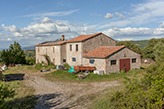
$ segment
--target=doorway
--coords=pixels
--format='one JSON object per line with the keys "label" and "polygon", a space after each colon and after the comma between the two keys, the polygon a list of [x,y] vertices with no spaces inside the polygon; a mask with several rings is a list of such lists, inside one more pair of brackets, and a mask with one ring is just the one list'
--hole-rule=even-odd
{"label": "doorway", "polygon": [[130,59],[120,59],[120,71],[123,70],[126,72],[128,72],[130,69]]}

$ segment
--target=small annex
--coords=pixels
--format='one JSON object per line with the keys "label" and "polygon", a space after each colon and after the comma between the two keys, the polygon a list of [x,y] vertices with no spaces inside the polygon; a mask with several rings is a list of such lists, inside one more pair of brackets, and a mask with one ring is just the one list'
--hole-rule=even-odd
{"label": "small annex", "polygon": [[46,58],[47,56],[49,57],[49,61],[54,63],[55,65],[59,65],[67,63],[72,66],[81,66],[79,65],[88,66],[92,66],[96,67],[96,70],[103,70],[105,74],[113,73],[114,72],[118,73],[122,70],[128,71],[131,69],[135,69],[140,68],[141,58],[140,60],[140,55],[124,46],[116,46],[117,41],[104,34],[102,32],[86,35],[81,35],[67,41],[63,34],[60,41],[47,41],[36,45],[36,63],[40,63],[43,62],[48,63]]}
{"label": "small annex", "polygon": [[99,46],[101,47],[97,48],[94,50],[83,55],[83,62],[84,66],[94,66],[99,70],[103,70],[106,74],[113,73],[118,73],[122,70],[125,70],[125,72],[129,71],[131,69],[135,69],[140,68],[140,54],[136,53],[133,51],[129,49],[124,46]]}

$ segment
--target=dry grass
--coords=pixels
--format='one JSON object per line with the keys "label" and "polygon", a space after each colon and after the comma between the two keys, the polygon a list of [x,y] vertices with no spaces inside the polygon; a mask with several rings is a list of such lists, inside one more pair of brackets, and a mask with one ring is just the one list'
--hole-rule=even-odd
{"label": "dry grass", "polygon": [[[14,98],[9,99],[5,102],[8,103],[10,103],[12,105],[12,109],[17,109],[21,107],[21,108],[28,109],[34,108],[35,102],[36,104],[36,97],[33,96],[35,90],[31,87],[26,85],[24,81],[22,80],[10,80],[12,81],[5,82],[3,81],[4,84],[8,84],[10,87],[11,88],[15,90],[16,94],[14,97]],[[23,66],[19,67],[13,67],[9,69],[4,71],[3,73],[4,75],[21,74],[25,74],[25,71],[33,72],[35,71],[32,66]]]}

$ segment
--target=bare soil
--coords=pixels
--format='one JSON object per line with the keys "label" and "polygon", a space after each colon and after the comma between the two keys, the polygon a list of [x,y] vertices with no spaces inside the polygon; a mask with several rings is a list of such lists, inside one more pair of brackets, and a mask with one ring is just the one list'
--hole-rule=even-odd
{"label": "bare soil", "polygon": [[28,85],[32,86],[35,90],[35,96],[38,98],[37,103],[35,106],[36,109],[78,109],[86,109],[91,103],[90,101],[92,97],[101,96],[101,94],[105,92],[109,92],[113,87],[118,86],[120,85],[119,81],[114,81],[96,82],[72,82],[54,81],[53,82],[48,80],[47,80],[41,76],[47,73],[53,72],[51,71],[48,72],[45,72],[25,73],[25,83]]}

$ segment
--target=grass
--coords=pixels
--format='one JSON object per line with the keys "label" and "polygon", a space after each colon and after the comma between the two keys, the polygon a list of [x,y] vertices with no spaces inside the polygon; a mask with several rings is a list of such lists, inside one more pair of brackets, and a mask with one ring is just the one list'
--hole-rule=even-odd
{"label": "grass", "polygon": [[45,76],[45,78],[47,78],[52,81],[58,80],[59,81],[69,81],[84,82],[82,81],[86,82],[90,82],[103,81],[118,80],[120,80],[124,78],[124,77],[137,76],[137,75],[142,73],[144,71],[141,69],[137,70],[130,70],[129,72],[125,73],[112,73],[108,75],[101,75],[90,73],[90,75],[86,77],[86,78],[82,80],[83,79],[78,78],[78,74],[69,73],[68,71],[62,71],[62,70],[51,72],[53,73],[47,74]]}
{"label": "grass", "polygon": [[[89,109],[110,109],[111,107],[113,108],[111,103],[109,103],[111,99],[111,96],[117,92],[118,91],[123,91],[126,85],[120,85],[122,86],[112,87],[109,92],[105,93],[102,92],[103,94],[95,99],[93,100],[92,101],[92,105],[89,106]],[[131,73],[133,74],[129,75],[128,74],[125,76],[119,79],[120,80],[122,81],[119,81],[126,84],[126,79],[128,79],[128,78],[132,80],[136,80],[136,79],[140,81],[141,77],[142,79],[144,74],[145,74],[145,70],[141,69],[133,71],[131,71],[127,73]]]}
{"label": "grass", "polygon": [[[33,95],[35,90],[32,87],[25,85],[24,81],[20,80],[16,80],[14,81],[4,82],[4,81],[1,83],[8,85],[9,85],[9,87],[15,90],[16,94],[14,97],[15,98],[7,99],[6,102],[6,106],[9,102],[10,105],[11,103],[12,109],[20,109],[18,108],[25,109],[29,109],[34,108],[34,106],[36,102],[36,97]],[[13,74],[24,74],[25,71],[37,71],[32,67],[34,66],[26,65],[25,66],[15,67],[10,68],[4,72],[3,73],[4,75]]]}
{"label": "grass", "polygon": [[16,94],[14,97],[15,98],[11,98],[6,100],[6,104],[9,104],[7,103],[11,104],[12,108],[13,109],[19,109],[17,108],[25,109],[29,109],[34,108],[34,106],[36,102],[36,100],[37,98],[33,95],[35,90],[31,87],[25,85],[23,81],[12,81],[8,82],[3,82],[4,84],[9,85],[11,86],[9,87],[15,90]]}
{"label": "grass", "polygon": [[47,66],[47,65],[43,63],[39,63],[37,64],[36,64],[34,68],[37,70],[50,69],[55,69],[56,67],[53,63],[49,63],[51,64]]}

